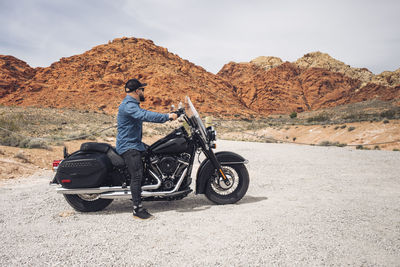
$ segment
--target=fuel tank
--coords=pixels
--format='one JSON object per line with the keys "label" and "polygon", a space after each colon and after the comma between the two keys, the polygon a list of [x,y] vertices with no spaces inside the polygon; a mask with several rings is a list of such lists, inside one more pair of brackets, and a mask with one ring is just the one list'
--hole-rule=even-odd
{"label": "fuel tank", "polygon": [[182,127],[175,130],[171,133],[169,134],[165,137],[159,140],[150,146],[148,150],[152,151],[153,153],[160,154],[179,154],[187,151],[189,147],[188,141],[185,133],[186,133],[185,129]]}

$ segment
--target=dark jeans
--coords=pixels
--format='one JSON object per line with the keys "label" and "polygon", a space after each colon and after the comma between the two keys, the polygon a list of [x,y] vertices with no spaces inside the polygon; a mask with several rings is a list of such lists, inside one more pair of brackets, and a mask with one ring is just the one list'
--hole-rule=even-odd
{"label": "dark jeans", "polygon": [[131,182],[130,186],[131,190],[133,204],[134,208],[140,206],[141,202],[141,184],[143,177],[143,171],[142,152],[135,150],[132,149],[125,152],[121,155],[125,161],[131,178]]}

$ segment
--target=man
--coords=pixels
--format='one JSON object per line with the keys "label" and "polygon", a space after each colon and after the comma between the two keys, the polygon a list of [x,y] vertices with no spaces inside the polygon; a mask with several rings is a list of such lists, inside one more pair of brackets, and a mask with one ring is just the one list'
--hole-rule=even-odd
{"label": "man", "polygon": [[142,83],[136,79],[131,79],[126,83],[125,88],[126,96],[120,105],[117,118],[118,127],[118,131],[116,143],[116,150],[124,159],[131,177],[131,190],[133,205],[133,214],[134,218],[145,219],[149,219],[153,217],[147,210],[142,207],[141,200],[141,184],[143,173],[142,152],[145,151],[145,146],[142,142],[142,127],[143,121],[159,123],[163,123],[169,120],[173,120],[177,119],[177,114],[173,113],[168,114],[164,114],[150,111],[140,108],[140,102],[145,101],[144,92],[144,87],[148,84]]}

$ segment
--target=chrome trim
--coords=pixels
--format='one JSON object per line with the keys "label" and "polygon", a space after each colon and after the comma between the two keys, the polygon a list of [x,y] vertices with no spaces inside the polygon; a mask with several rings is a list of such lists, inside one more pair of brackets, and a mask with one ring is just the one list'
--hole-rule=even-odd
{"label": "chrome trim", "polygon": [[243,161],[237,162],[220,162],[221,165],[225,165],[224,164],[226,165],[231,164],[247,164],[250,162],[247,160]]}
{"label": "chrome trim", "polygon": [[[187,172],[187,167],[183,172],[179,180],[174,189],[167,191],[158,192],[142,191],[141,196],[145,198],[148,197],[153,197],[158,196],[156,197],[172,196],[178,194],[178,193],[177,189],[178,190],[185,177]],[[100,194],[99,198],[111,199],[118,198],[131,198],[131,190],[124,192],[108,192]],[[184,192],[185,191],[178,191],[180,192]]]}
{"label": "chrome trim", "polygon": [[181,185],[186,175],[188,168],[186,168],[183,172],[174,189],[173,189],[169,191],[156,192],[142,191],[142,197],[160,196],[167,196],[177,191]]}
{"label": "chrome trim", "polygon": [[161,186],[162,182],[161,180],[153,171],[149,170],[149,172],[157,181],[157,183],[153,185],[146,185],[141,187],[141,188],[143,191],[146,190],[153,190],[157,189]]}
{"label": "chrome trim", "polygon": [[[56,188],[57,193],[66,194],[99,194],[99,198],[112,198],[110,199],[116,198],[127,197],[131,198],[131,194],[130,187],[115,186],[113,187],[108,187],[90,188],[68,189],[60,187],[61,188]],[[175,195],[177,191],[181,185],[186,175],[188,168],[186,168],[183,172],[174,189],[167,191],[156,192],[146,191],[142,191],[142,197],[164,196],[168,196]],[[150,185],[146,187],[154,186],[158,185],[158,183],[155,185]],[[159,179],[158,177],[155,179]]]}
{"label": "chrome trim", "polygon": [[124,192],[111,192],[103,193],[99,195],[99,198],[104,199],[108,199],[125,198],[132,198],[131,193],[131,191],[126,191]]}
{"label": "chrome trim", "polygon": [[[106,199],[126,198],[131,198],[131,192],[123,193],[125,192],[109,192],[111,193],[107,193],[101,194],[99,198]],[[171,197],[185,193],[188,193],[192,191],[191,189],[187,190],[179,191],[165,195],[166,196]],[[153,194],[151,195],[144,196],[147,197],[151,197],[160,196],[162,195]],[[147,192],[150,193],[158,193],[156,192]],[[161,193],[160,191],[159,193]]]}
{"label": "chrome trim", "polygon": [[187,166],[188,164],[189,166],[189,163],[180,159],[178,159],[178,162],[183,164]]}
{"label": "chrome trim", "polygon": [[113,187],[105,187],[93,188],[89,188],[69,189],[65,188],[59,187],[61,188],[56,188],[57,193],[66,194],[98,194],[106,192],[119,191],[130,191],[130,187],[122,188],[122,186],[115,186]]}
{"label": "chrome trim", "polygon": [[177,167],[172,175],[173,179],[174,179],[176,174],[181,166],[178,161],[178,166]]}

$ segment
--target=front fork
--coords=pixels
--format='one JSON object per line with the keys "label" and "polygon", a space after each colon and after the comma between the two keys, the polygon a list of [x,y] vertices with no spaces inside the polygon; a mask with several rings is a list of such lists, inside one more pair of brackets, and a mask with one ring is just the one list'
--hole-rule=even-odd
{"label": "front fork", "polygon": [[223,170],[221,165],[217,159],[211,147],[207,150],[204,150],[205,153],[207,157],[212,163],[219,176],[225,184],[226,186],[230,186],[232,184],[226,176]]}

